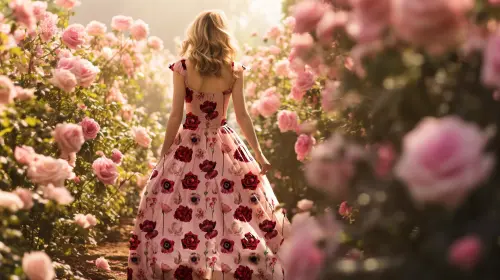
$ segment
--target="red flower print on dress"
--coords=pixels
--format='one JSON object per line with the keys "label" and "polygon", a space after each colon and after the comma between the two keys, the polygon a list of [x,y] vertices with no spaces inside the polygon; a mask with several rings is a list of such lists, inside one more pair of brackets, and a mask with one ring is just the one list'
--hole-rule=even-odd
{"label": "red flower print on dress", "polygon": [[197,116],[190,112],[186,114],[186,118],[183,127],[185,129],[192,130],[196,130],[201,122]]}
{"label": "red flower print on dress", "polygon": [[235,192],[234,191],[234,181],[229,180],[224,178],[224,180],[223,178],[220,184],[221,186],[221,192],[226,194]]}
{"label": "red flower print on dress", "polygon": [[210,172],[215,169],[216,165],[216,163],[215,161],[205,160],[203,162],[199,164],[199,168],[200,168],[202,172]]}
{"label": "red flower print on dress", "polygon": [[193,151],[191,148],[184,146],[179,146],[176,151],[174,157],[175,159],[180,161],[183,162],[190,162],[192,159]]}
{"label": "red flower print on dress", "polygon": [[253,270],[246,266],[243,266],[241,265],[235,270],[234,275],[234,279],[239,280],[251,280],[252,278]]}
{"label": "red flower print on dress", "polygon": [[243,222],[250,222],[252,219],[252,209],[246,206],[240,205],[236,210],[234,213],[234,218]]}
{"label": "red flower print on dress", "polygon": [[174,218],[182,222],[186,222],[184,223],[190,222],[193,217],[193,209],[183,205],[179,205],[175,211],[174,216]]}
{"label": "red flower print on dress", "polygon": [[243,249],[255,250],[260,242],[260,240],[254,236],[249,232],[245,234],[245,238],[241,239],[241,241]]}
{"label": "red flower print on dress", "polygon": [[208,120],[212,120],[218,117],[219,113],[216,111],[217,103],[215,102],[210,101],[206,100],[203,104],[200,105],[200,110],[207,115],[204,117]]}
{"label": "red flower print on dress", "polygon": [[144,222],[139,225],[141,231],[146,232],[146,236],[145,234],[146,239],[152,239],[158,235],[158,231],[154,229],[156,228],[156,223],[157,222],[154,222],[149,220],[145,220]]}
{"label": "red flower print on dress", "polygon": [[198,245],[200,243],[200,239],[199,241],[198,236],[190,231],[184,235],[184,237],[181,241],[183,249],[196,250]]}
{"label": "red flower print on dress", "polygon": [[266,233],[265,236],[265,238],[269,240],[277,236],[279,231],[275,230],[276,225],[276,221],[266,220],[259,224],[259,228],[264,232]]}
{"label": "red flower print on dress", "polygon": [[216,177],[217,177],[218,173],[218,171],[217,170],[213,170],[205,174],[205,178],[208,180],[212,179]]}
{"label": "red flower print on dress", "polygon": [[133,276],[133,269],[131,268],[127,268],[127,280],[132,280]]}
{"label": "red flower print on dress", "polygon": [[174,274],[174,278],[177,280],[193,280],[193,276],[192,275],[193,272],[192,268],[189,267],[184,265],[179,265],[175,271]]}
{"label": "red flower print on dress", "polygon": [[129,249],[132,250],[136,250],[141,242],[138,238],[138,235],[134,234],[132,234],[129,240],[129,245],[130,243]]}
{"label": "red flower print on dress", "polygon": [[255,190],[260,182],[257,175],[256,175],[251,172],[250,172],[246,174],[245,174],[244,178],[241,181],[243,188],[244,189]]}
{"label": "red flower print on dress", "polygon": [[153,179],[158,176],[159,173],[158,170],[154,170],[151,175],[150,178],[150,180]]}
{"label": "red flower print on dress", "polygon": [[243,147],[239,147],[235,150],[234,154],[234,158],[239,161],[244,162],[250,162],[251,160],[245,153],[242,148]]}
{"label": "red flower print on dress", "polygon": [[193,99],[193,90],[191,88],[187,87],[186,88],[185,102],[187,103],[191,103]]}
{"label": "red flower print on dress", "polygon": [[163,179],[161,182],[161,186],[162,188],[161,192],[164,193],[172,193],[174,190],[174,182],[170,180],[166,179]]}
{"label": "red flower print on dress", "polygon": [[161,250],[162,253],[172,253],[174,249],[174,246],[175,242],[166,238],[163,238],[160,243],[162,249]]}
{"label": "red flower print on dress", "polygon": [[200,229],[204,232],[206,232],[205,237],[207,239],[211,239],[217,236],[218,233],[216,229],[215,231],[216,223],[215,221],[206,220],[199,224]]}
{"label": "red flower print on dress", "polygon": [[233,253],[234,241],[227,239],[222,239],[220,245],[222,254],[223,253]]}
{"label": "red flower print on dress", "polygon": [[197,175],[196,175],[191,172],[185,174],[184,179],[182,179],[182,184],[184,189],[195,190],[196,190],[200,182]]}

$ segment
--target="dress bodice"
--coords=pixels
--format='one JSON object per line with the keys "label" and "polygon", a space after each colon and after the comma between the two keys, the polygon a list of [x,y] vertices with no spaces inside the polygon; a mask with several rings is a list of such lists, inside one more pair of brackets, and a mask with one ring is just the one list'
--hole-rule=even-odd
{"label": "dress bodice", "polygon": [[[187,68],[185,59],[182,59],[168,66],[170,69],[184,76],[185,96],[185,108],[186,110],[185,121],[183,125],[184,129],[195,130],[201,129],[216,128],[226,125],[227,111],[232,90],[232,86],[223,92],[205,92],[197,91],[189,87],[187,80]],[[233,68],[235,67],[233,62]]]}

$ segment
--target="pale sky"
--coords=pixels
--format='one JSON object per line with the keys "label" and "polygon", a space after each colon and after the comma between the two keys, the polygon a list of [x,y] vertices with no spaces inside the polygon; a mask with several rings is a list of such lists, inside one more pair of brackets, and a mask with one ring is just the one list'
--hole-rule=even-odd
{"label": "pale sky", "polygon": [[182,38],[188,25],[200,11],[211,9],[223,9],[230,21],[233,32],[238,40],[244,41],[252,31],[256,31],[260,34],[264,34],[267,29],[281,21],[281,0],[82,0],[82,5],[76,9],[76,13],[71,22],[77,22],[85,25],[92,20],[98,20],[109,25],[112,17],[120,14],[143,20],[149,24],[151,35],[156,35],[164,40],[166,48],[174,51],[174,38],[178,36]]}

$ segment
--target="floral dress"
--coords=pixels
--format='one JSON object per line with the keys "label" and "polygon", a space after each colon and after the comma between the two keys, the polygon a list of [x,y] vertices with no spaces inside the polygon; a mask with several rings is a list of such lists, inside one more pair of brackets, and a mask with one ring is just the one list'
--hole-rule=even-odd
{"label": "floral dress", "polygon": [[[179,280],[204,279],[236,279],[240,280],[261,279],[284,279],[284,271],[277,253],[284,240],[289,225],[284,212],[278,207],[278,202],[266,177],[259,175],[260,169],[242,140],[226,123],[227,110],[232,89],[219,93],[197,92],[186,85],[185,104],[186,112],[185,121],[168,153],[160,160],[150,176],[139,207],[135,228],[130,239],[128,279],[148,280],[153,279],[175,279]],[[184,59],[170,65],[170,69],[183,75],[185,80],[187,73]]]}

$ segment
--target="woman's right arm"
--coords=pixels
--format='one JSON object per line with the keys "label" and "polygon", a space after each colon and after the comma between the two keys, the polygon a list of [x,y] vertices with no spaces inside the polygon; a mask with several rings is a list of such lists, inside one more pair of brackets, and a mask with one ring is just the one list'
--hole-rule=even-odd
{"label": "woman's right arm", "polygon": [[238,78],[233,87],[232,95],[236,118],[239,125],[245,137],[253,151],[254,151],[257,162],[261,165],[261,173],[264,174],[272,167],[262,152],[255,132],[252,120],[248,113],[244,96],[243,91],[243,76],[240,71]]}
{"label": "woman's right arm", "polygon": [[161,151],[161,156],[163,157],[171,147],[178,132],[180,125],[182,121],[184,110],[184,100],[185,94],[184,80],[184,76],[174,71],[173,74],[173,95],[172,106],[170,114],[168,119],[167,124],[163,145]]}

